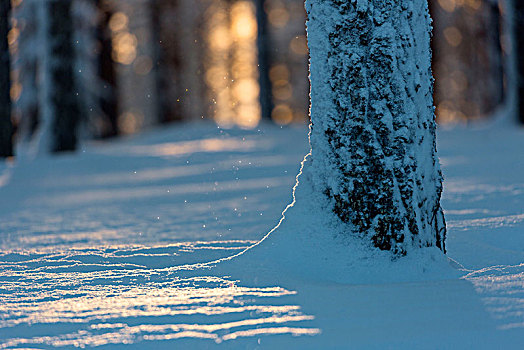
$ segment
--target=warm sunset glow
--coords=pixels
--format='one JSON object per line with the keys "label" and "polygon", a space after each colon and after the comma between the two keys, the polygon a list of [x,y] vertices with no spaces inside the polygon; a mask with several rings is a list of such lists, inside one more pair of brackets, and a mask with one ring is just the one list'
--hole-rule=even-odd
{"label": "warm sunset glow", "polygon": [[254,17],[254,8],[252,3],[248,1],[238,1],[240,2],[235,2],[231,10],[231,15],[232,19],[231,28],[234,37],[244,40],[249,39],[254,39],[257,34],[257,27],[256,20]]}
{"label": "warm sunset glow", "polygon": [[[457,0],[438,0],[439,5],[446,11],[448,12],[452,12],[454,11],[457,4]],[[458,0],[460,1],[462,0]]]}
{"label": "warm sunset glow", "polygon": [[123,32],[116,34],[113,38],[113,59],[119,63],[127,65],[131,64],[135,60],[137,52],[137,46],[138,42],[136,36],[128,32]]}
{"label": "warm sunset glow", "polygon": [[122,12],[116,12],[116,13],[112,15],[109,24],[110,29],[114,32],[117,32],[122,31],[127,29],[129,20],[128,16]]}
{"label": "warm sunset glow", "polygon": [[236,125],[243,128],[253,128],[259,123],[261,116],[259,101],[260,88],[258,84],[257,51],[256,43],[257,27],[253,3],[248,1],[240,1],[232,3],[225,1],[215,1],[207,11],[208,21],[207,33],[208,52],[205,64],[205,81],[210,89],[211,108],[216,122],[221,126],[228,127]]}

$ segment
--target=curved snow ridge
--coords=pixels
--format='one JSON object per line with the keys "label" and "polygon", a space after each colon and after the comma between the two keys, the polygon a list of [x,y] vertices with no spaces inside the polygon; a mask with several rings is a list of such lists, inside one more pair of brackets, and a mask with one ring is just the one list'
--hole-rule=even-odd
{"label": "curved snow ridge", "polygon": [[[263,243],[264,241],[280,227],[286,218],[286,214],[288,210],[294,206],[296,202],[296,192],[298,187],[300,183],[300,177],[302,174],[307,160],[311,155],[311,149],[310,152],[306,154],[301,162],[300,168],[295,178],[295,183],[292,189],[292,201],[285,208],[282,212],[279,220],[277,224],[269,231],[257,242],[241,251],[236,254],[226,257],[204,263],[192,264],[193,265],[178,266],[173,269],[178,270],[190,270],[204,268],[210,268],[217,264],[222,262],[229,261],[242,255]],[[311,126],[310,131],[311,133]]]}
{"label": "curved snow ridge", "polygon": [[[355,232],[347,232],[347,227],[328,208],[327,199],[313,189],[311,175],[305,167],[310,164],[310,158],[312,154],[311,150],[303,159],[292,190],[292,202],[285,207],[277,224],[257,242],[233,255],[204,263],[189,264],[172,267],[172,271],[211,269],[222,263],[229,262],[243,267],[237,270],[234,265],[225,266],[219,271],[228,274],[228,268],[246,278],[253,274],[260,275],[267,271],[276,276],[290,274],[296,278],[305,278],[309,280],[327,280],[337,283],[362,284],[407,283],[425,281],[457,279],[462,275],[439,249],[432,247],[414,250],[405,257],[398,258],[393,261],[390,252],[382,251],[365,243]],[[239,260],[242,256],[249,252],[249,256]],[[308,136],[311,137],[311,124]]]}

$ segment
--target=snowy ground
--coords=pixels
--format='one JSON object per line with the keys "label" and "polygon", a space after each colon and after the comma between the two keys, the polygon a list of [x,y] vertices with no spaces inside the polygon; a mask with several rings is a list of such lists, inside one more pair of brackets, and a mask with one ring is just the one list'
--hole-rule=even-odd
{"label": "snowy ground", "polygon": [[31,161],[23,160],[14,166],[0,165],[0,348],[103,347],[132,346],[138,348],[211,347],[258,348],[523,348],[524,338],[524,132],[510,127],[440,130],[439,149],[446,178],[443,205],[446,210],[449,232],[447,244],[451,264],[431,249],[421,257],[407,258],[392,264],[379,253],[372,254],[339,237],[331,238],[329,223],[321,221],[306,201],[311,198],[303,181],[298,187],[297,204],[286,212],[286,219],[266,240],[243,255],[212,268],[195,269],[193,265],[233,255],[260,240],[280,221],[282,211],[292,199],[291,191],[302,159],[308,151],[306,128],[279,128],[267,125],[255,131],[222,130],[210,125],[200,124],[173,127],[112,143],[89,144],[81,154]]}

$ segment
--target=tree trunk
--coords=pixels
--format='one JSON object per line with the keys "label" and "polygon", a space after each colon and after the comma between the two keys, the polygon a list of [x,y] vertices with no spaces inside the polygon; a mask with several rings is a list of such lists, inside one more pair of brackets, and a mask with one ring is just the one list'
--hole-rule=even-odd
{"label": "tree trunk", "polygon": [[0,0],[0,158],[9,157],[13,155],[13,146],[12,141],[13,127],[11,119],[10,79],[10,63],[8,41],[7,37],[9,30],[9,26],[10,0]]}
{"label": "tree trunk", "polygon": [[166,122],[185,120],[200,120],[205,113],[203,101],[204,97],[203,70],[202,62],[203,42],[201,34],[201,22],[204,16],[205,5],[204,1],[156,0],[151,1],[153,21],[153,33],[155,40],[155,70],[157,87],[161,108],[161,121]]}
{"label": "tree trunk", "polygon": [[465,122],[490,116],[503,102],[504,97],[503,74],[503,58],[500,37],[500,13],[497,4],[489,0],[474,2],[453,3],[432,0],[431,12],[434,19],[434,37],[432,43],[435,54],[433,68],[436,77],[435,96],[436,111],[439,122]]}
{"label": "tree trunk", "polygon": [[270,54],[269,50],[270,44],[270,40],[267,21],[267,16],[265,10],[265,0],[255,0],[256,7],[257,29],[258,66],[259,76],[261,113],[262,119],[271,120],[271,114],[273,107],[271,83],[269,75],[270,65]]}
{"label": "tree trunk", "polygon": [[311,108],[312,131],[311,136],[312,158],[311,170],[313,175],[315,190],[327,194],[335,214],[354,232],[370,240],[378,248],[391,251],[396,255],[404,255],[415,247],[436,246],[445,251],[444,243],[446,230],[440,199],[442,188],[442,177],[436,152],[435,124],[432,91],[430,36],[430,20],[426,1],[400,0],[306,0],[308,37],[310,52]]}
{"label": "tree trunk", "polygon": [[517,77],[517,107],[518,119],[520,123],[524,124],[524,37],[522,34],[522,30],[524,30],[524,2],[521,0],[512,0],[514,8],[514,27],[515,49]]}
{"label": "tree trunk", "polygon": [[78,98],[78,89],[75,83],[74,74],[74,67],[75,61],[72,43],[73,27],[71,12],[71,1],[67,0],[49,0],[47,9],[49,18],[49,25],[48,29],[49,37],[49,50],[50,54],[49,61],[50,97],[50,101],[52,112],[52,137],[51,152],[71,151],[76,149],[77,141],[77,127],[79,123],[79,118],[80,110]]}
{"label": "tree trunk", "polygon": [[100,16],[96,32],[99,47],[97,63],[98,65],[98,73],[102,84],[103,92],[100,97],[100,106],[104,121],[100,136],[103,138],[116,136],[119,134],[118,125],[118,105],[116,92],[117,88],[116,84],[117,82],[116,76],[115,63],[111,56],[113,50],[111,34],[109,26],[109,22],[114,12],[111,6],[106,1],[96,0],[95,3],[98,9]]}
{"label": "tree trunk", "polygon": [[154,68],[156,91],[157,89],[160,108],[160,121],[164,123],[183,119],[182,105],[180,103],[180,94],[178,69],[181,64],[181,51],[178,46],[176,40],[178,31],[176,26],[177,22],[174,18],[177,14],[178,1],[153,0],[150,2],[152,18],[152,31],[154,39]]}

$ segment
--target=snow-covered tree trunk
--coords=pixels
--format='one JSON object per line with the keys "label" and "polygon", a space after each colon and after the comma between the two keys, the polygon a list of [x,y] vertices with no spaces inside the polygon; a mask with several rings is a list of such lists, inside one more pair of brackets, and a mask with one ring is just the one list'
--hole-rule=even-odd
{"label": "snow-covered tree trunk", "polygon": [[7,36],[9,29],[10,0],[0,0],[0,158],[9,157],[13,155],[12,136],[13,128],[11,118],[10,82],[10,67],[9,50]]}
{"label": "snow-covered tree trunk", "polygon": [[404,255],[415,247],[436,246],[443,250],[446,230],[440,199],[442,188],[442,178],[436,153],[434,109],[432,100],[433,80],[431,73],[430,22],[426,0],[306,0],[308,40],[310,50],[312,171],[315,189],[329,197],[334,212],[348,227],[348,231],[356,232],[372,242],[378,248],[391,251],[396,255]]}

